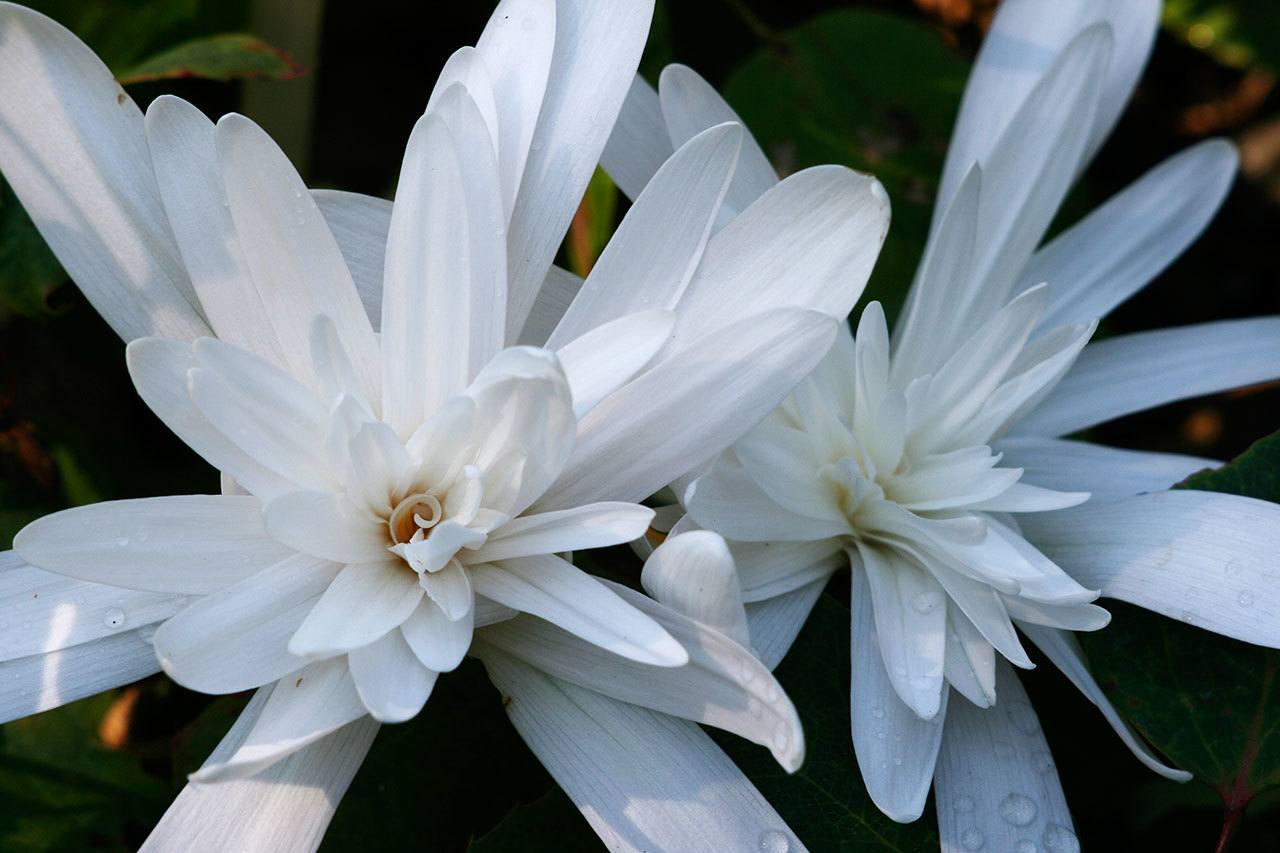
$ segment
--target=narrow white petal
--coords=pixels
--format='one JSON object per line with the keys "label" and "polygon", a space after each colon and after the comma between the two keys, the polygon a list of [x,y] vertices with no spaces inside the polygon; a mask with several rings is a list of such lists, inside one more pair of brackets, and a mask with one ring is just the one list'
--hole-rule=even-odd
{"label": "narrow white petal", "polygon": [[0,723],[22,718],[140,680],[160,670],[149,638],[153,628],[142,626],[53,651],[0,661]]}
{"label": "narrow white petal", "polygon": [[318,189],[310,192],[325,219],[351,274],[365,312],[376,330],[380,324],[386,245],[393,205],[391,201],[367,195],[336,190]]}
{"label": "narrow white petal", "polygon": [[371,400],[378,385],[378,344],[339,249],[313,199],[286,156],[262,129],[242,116],[230,114],[217,123],[216,143],[225,191],[247,263],[295,376],[310,377],[309,342],[311,318],[323,312],[333,318],[345,348],[359,369]]}
{"label": "narrow white petal", "polygon": [[1002,454],[1004,464],[1023,469],[1023,481],[1054,490],[1090,492],[1093,500],[1106,500],[1129,497],[1145,492],[1165,490],[1200,470],[1217,467],[1221,462],[1190,456],[1119,449],[1082,442],[1048,438],[1012,437],[999,441],[994,449]]}
{"label": "narrow white petal", "polygon": [[312,664],[269,687],[270,694],[252,728],[231,754],[223,756],[216,752],[202,768],[189,776],[193,782],[211,782],[252,777],[288,756],[364,716],[366,712],[355,689],[345,659],[337,658]]}
{"label": "narrow white petal", "polygon": [[523,345],[541,346],[545,344],[581,288],[582,279],[572,273],[553,265],[548,271],[547,276],[536,297],[527,319],[515,343]]}
{"label": "narrow white petal", "polygon": [[456,560],[451,560],[439,571],[425,573],[419,577],[420,585],[432,602],[441,609],[447,619],[457,622],[470,618],[474,607],[474,596],[468,571]]}
{"label": "narrow white petal", "polygon": [[352,650],[347,657],[355,687],[362,701],[372,717],[380,722],[403,722],[417,715],[425,704],[436,682],[438,673],[425,667],[415,655],[399,631],[394,629],[377,642]]}
{"label": "narrow white petal", "polygon": [[1014,671],[1005,662],[999,663],[1000,702],[985,710],[966,702],[950,702],[935,777],[935,802],[943,850],[958,850],[972,847],[978,839],[989,850],[1013,850],[1021,839],[1039,840],[1047,849],[1079,849],[1071,819],[1052,758],[1035,713]]}
{"label": "narrow white petal", "polygon": [[895,686],[891,681],[878,643],[876,626],[878,617],[865,571],[855,569],[851,621],[851,723],[854,749],[863,780],[873,801],[888,817],[899,822],[912,822],[921,815],[930,788],[946,717],[949,691],[942,688],[933,718],[925,720],[901,700]]}
{"label": "narrow white petal", "polygon": [[437,672],[450,672],[459,665],[471,646],[476,607],[468,608],[465,616],[457,620],[450,619],[438,605],[430,601],[423,601],[409,618],[402,624],[400,629],[406,642],[424,666]]}
{"label": "narrow white petal", "polygon": [[683,347],[752,314],[777,308],[794,307],[816,310],[843,321],[861,294],[888,229],[890,202],[876,179],[839,166],[819,166],[795,173],[766,193],[708,241],[702,262],[677,306],[678,322],[673,349]]}
{"label": "narrow white petal", "polygon": [[488,627],[478,637],[486,647],[495,646],[557,678],[617,699],[729,731],[768,748],[786,771],[794,772],[803,760],[805,742],[794,707],[768,670],[746,649],[714,629],[698,623],[619,585],[613,585],[619,594],[670,629],[689,650],[689,664],[677,667],[656,667],[621,658],[545,622],[523,617]]}
{"label": "narrow white petal", "polygon": [[599,326],[562,346],[557,350],[571,390],[575,414],[579,419],[641,371],[670,340],[675,324],[675,314],[666,310],[647,310],[624,316]]}
{"label": "narrow white petal", "polygon": [[187,602],[186,596],[168,593],[140,592],[102,584],[92,583],[45,571],[26,564],[12,551],[0,552],[0,605],[4,626],[0,631],[0,660],[9,660],[61,650],[149,625],[172,616]]}
{"label": "narrow white petal", "polygon": [[758,543],[732,542],[730,546],[736,566],[743,599],[749,603],[761,602],[810,584],[815,580],[825,580],[838,569],[848,566],[849,561],[844,551],[842,538],[835,537],[808,541],[789,542],[775,541]]}
{"label": "narrow white petal", "polygon": [[415,574],[400,560],[393,558],[384,562],[355,564],[344,567],[314,605],[288,642],[288,652],[303,657],[339,654],[372,643],[404,622],[424,596]]}
{"label": "narrow white petal", "polygon": [[[285,849],[309,853],[319,848],[326,829],[342,797],[370,747],[379,725],[367,716],[295,752],[254,777],[224,781],[213,786],[190,782],[179,794],[141,848],[144,853],[175,853],[193,850],[263,851]],[[259,691],[211,756],[210,763],[220,763],[230,757],[249,734],[267,700],[269,690]]]}
{"label": "narrow white petal", "polygon": [[641,582],[646,592],[658,601],[695,621],[711,626],[746,648],[752,646],[733,557],[722,537],[708,531],[691,531],[667,538],[646,561],[642,571]]}
{"label": "narrow white petal", "polygon": [[611,135],[601,157],[601,165],[628,199],[636,199],[647,184],[674,152],[657,93],[641,75],[635,75]]}
{"label": "narrow white petal", "polygon": [[1061,436],[1134,412],[1179,400],[1270,380],[1280,376],[1280,317],[1260,317],[1247,319],[1220,321],[1113,337],[1087,346],[1050,397],[1012,430],[1019,435]]}
{"label": "narrow white petal", "polygon": [[194,495],[115,501],[64,510],[31,523],[14,538],[14,550],[27,562],[43,569],[76,578],[132,589],[185,594],[208,594],[224,588],[290,556],[293,550],[266,536],[260,501],[251,497]]}
{"label": "narrow white petal", "polygon": [[216,694],[233,693],[265,685],[303,667],[308,662],[288,652],[289,640],[339,571],[339,565],[298,554],[192,604],[161,625],[154,637],[157,658],[169,676],[189,689]]}
{"label": "narrow white petal", "polygon": [[550,510],[589,502],[605,495],[615,499],[640,500],[724,450],[775,407],[825,353],[835,334],[835,321],[810,311],[781,310],[739,321],[660,361],[600,404],[579,423],[577,445],[563,473],[539,503],[539,509]]}
{"label": "narrow white petal", "polygon": [[0,28],[5,34],[0,50],[0,169],[46,241],[93,306],[125,341],[151,335],[189,340],[209,333],[167,221],[147,144],[142,113],[92,51],[63,26],[33,10],[8,3],[0,9]]}
{"label": "narrow white petal", "polygon": [[665,628],[622,598],[603,583],[554,555],[543,555],[507,561],[500,565],[478,565],[471,568],[471,579],[476,592],[507,606],[540,617],[595,646],[624,658],[661,667],[680,667],[689,659],[687,653]]}
{"label": "narrow white petal", "polygon": [[1280,553],[1280,507],[1272,503],[1233,495],[1192,491],[1175,491],[1147,494],[1104,503],[1091,502],[1070,510],[1020,518],[1025,536],[1080,583],[1102,591],[1103,595],[1124,600],[1217,633],[1265,646],[1280,647],[1280,589],[1273,581],[1275,554]]}
{"label": "narrow white petal", "polygon": [[718,532],[732,540],[747,542],[809,542],[826,540],[850,533],[849,523],[843,519],[816,518],[796,513],[776,502],[743,467],[721,462],[691,484],[685,496],[685,502],[691,517],[704,527]]}
{"label": "narrow white petal", "polygon": [[[653,12],[653,0],[638,0],[625,4],[599,3],[592,0],[561,0],[556,4],[554,48],[545,92],[512,216],[508,235],[509,299],[506,340],[517,339],[545,276],[598,161],[639,62]],[[495,85],[500,85],[501,74],[495,74]]]}
{"label": "narrow white petal", "polygon": [[643,535],[654,515],[653,510],[637,504],[604,502],[553,512],[527,515],[514,519],[496,530],[481,548],[466,555],[467,562],[491,562],[518,557],[582,550],[626,543]]}
{"label": "narrow white petal", "polygon": [[341,496],[330,492],[296,491],[281,496],[268,503],[262,511],[266,529],[278,541],[298,551],[337,562],[350,563],[371,562],[389,558],[388,547],[390,540],[385,522],[361,512]]}
{"label": "narrow white petal", "polygon": [[556,349],[602,324],[644,309],[668,309],[675,306],[699,263],[736,164],[743,133],[740,124],[728,124],[715,126],[688,141],[666,162],[635,201],[590,272],[579,293],[547,344]]}
{"label": "narrow white petal", "polygon": [[145,123],[148,144],[166,214],[199,303],[214,333],[222,340],[255,353],[282,367],[287,364],[262,300],[255,287],[227,203],[218,164],[214,125],[193,105],[169,94],[155,99],[147,109]]}
{"label": "narrow white petal", "polygon": [[1122,741],[1142,764],[1163,777],[1180,782],[1190,781],[1192,774],[1165,764],[1154,755],[1151,750],[1120,716],[1090,672],[1082,650],[1072,634],[1066,631],[1034,625],[1023,627],[1024,631],[1035,644],[1100,711]]}
{"label": "narrow white petal", "polygon": [[658,850],[676,850],[703,853],[756,849],[763,839],[776,839],[798,853],[805,849],[778,815],[727,756],[695,724],[611,699],[543,674],[513,658],[499,653],[485,659],[489,674],[508,700],[506,710],[518,732],[574,802],[609,850],[631,853]]}

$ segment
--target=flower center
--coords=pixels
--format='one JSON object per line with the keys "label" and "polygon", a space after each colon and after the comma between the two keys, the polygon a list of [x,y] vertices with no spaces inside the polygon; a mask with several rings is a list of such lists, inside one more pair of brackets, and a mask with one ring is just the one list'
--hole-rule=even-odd
{"label": "flower center", "polygon": [[388,520],[389,531],[394,544],[398,545],[422,541],[429,535],[431,529],[442,520],[443,510],[440,502],[434,495],[427,493],[416,493],[406,497],[396,506]]}

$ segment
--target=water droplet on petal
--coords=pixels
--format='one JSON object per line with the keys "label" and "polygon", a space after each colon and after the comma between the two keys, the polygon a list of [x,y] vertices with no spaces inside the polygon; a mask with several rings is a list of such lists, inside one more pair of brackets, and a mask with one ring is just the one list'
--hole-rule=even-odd
{"label": "water droplet on petal", "polygon": [[975,807],[975,802],[970,796],[961,796],[955,800],[955,811],[962,813],[969,813],[974,811]]}
{"label": "water droplet on petal", "polygon": [[765,853],[788,853],[791,848],[791,843],[787,834],[777,830],[770,830],[761,834],[759,842],[759,849]]}
{"label": "water droplet on petal", "polygon": [[1042,836],[1042,842],[1047,850],[1053,853],[1079,853],[1081,848],[1077,836],[1070,828],[1057,824],[1047,824]]}
{"label": "water droplet on petal", "polygon": [[115,544],[119,547],[128,547],[130,540],[126,537],[120,537],[116,539]]}
{"label": "water droplet on petal", "polygon": [[961,844],[965,850],[974,851],[980,850],[983,846],[985,842],[985,837],[981,831],[974,827],[972,827],[963,831],[960,838]]}
{"label": "water droplet on petal", "polygon": [[1238,604],[1243,607],[1249,607],[1254,603],[1255,597],[1253,593],[1247,590],[1240,592],[1237,598]]}
{"label": "water droplet on petal", "polygon": [[125,625],[126,619],[126,615],[123,610],[116,608],[112,608],[105,613],[104,618],[104,624],[110,628],[119,628]]}
{"label": "water droplet on petal", "polygon": [[922,614],[933,613],[942,603],[942,595],[936,591],[926,591],[918,594],[913,598],[912,603],[913,608],[918,612]]}
{"label": "water droplet on petal", "polygon": [[1035,820],[1038,810],[1035,802],[1028,797],[1018,793],[1011,793],[1000,802],[998,808],[999,814],[1008,823],[1015,826],[1026,826]]}
{"label": "water droplet on petal", "polygon": [[1015,846],[1016,853],[1038,853],[1039,849],[1038,845],[1034,841],[1023,839],[1017,842]]}
{"label": "water droplet on petal", "polygon": [[873,708],[871,712],[873,717],[877,719],[883,719],[885,716],[885,711],[883,707],[878,706]]}

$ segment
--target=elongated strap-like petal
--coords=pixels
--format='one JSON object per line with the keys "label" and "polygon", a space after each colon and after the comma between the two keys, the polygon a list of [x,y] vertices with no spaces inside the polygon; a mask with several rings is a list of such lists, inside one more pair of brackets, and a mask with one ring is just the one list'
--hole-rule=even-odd
{"label": "elongated strap-like petal", "polygon": [[318,189],[310,191],[337,243],[349,270],[367,315],[376,330],[380,328],[385,254],[393,203],[385,199],[358,193],[335,190]]}
{"label": "elongated strap-like petal", "polygon": [[637,199],[610,240],[547,345],[556,348],[602,324],[636,311],[652,308],[673,308],[696,270],[736,164],[743,134],[740,124],[723,124],[709,129],[688,141],[665,163]]}
{"label": "elongated strap-like petal", "polygon": [[1062,436],[1125,415],[1175,401],[1266,381],[1280,376],[1280,317],[1261,317],[1191,325],[1115,337],[1087,346],[1048,399],[1011,430],[1016,435]]}
{"label": "elongated strap-like petal", "polygon": [[601,166],[610,176],[621,191],[630,199],[636,199],[648,183],[674,151],[657,92],[641,75],[635,75],[609,140],[601,156]]}
{"label": "elongated strap-like petal", "polygon": [[599,3],[594,0],[561,0],[556,5],[554,50],[545,94],[510,223],[508,249],[510,280],[506,340],[517,340],[538,291],[598,161],[639,62],[653,12],[653,0],[638,0],[626,3]]}
{"label": "elongated strap-like petal", "polygon": [[[316,850],[340,801],[372,743],[379,724],[367,716],[290,755],[256,776],[212,784],[189,783],[180,793],[141,848],[145,853],[186,853],[193,850],[218,850],[266,853],[283,849],[308,853]],[[259,691],[209,758],[211,765],[226,761],[245,741],[266,705],[270,690]]]}
{"label": "elongated strap-like petal", "polygon": [[618,389],[648,365],[670,340],[675,324],[675,313],[665,310],[647,310],[627,315],[599,326],[566,344],[557,351],[571,389],[575,415],[580,419],[596,405]]}
{"label": "elongated strap-like petal", "polygon": [[91,50],[63,26],[30,9],[5,2],[0,13],[0,168],[46,241],[93,306],[125,341],[151,335],[189,340],[209,333],[167,221],[147,144],[141,112]]}
{"label": "elongated strap-like petal", "polygon": [[[882,637],[876,626],[882,619],[877,610],[883,604],[874,601],[867,571],[860,567],[854,570],[851,629],[851,720],[853,743],[860,771],[870,796],[880,810],[895,821],[910,822],[921,816],[931,784],[946,717],[949,691],[945,684],[940,685],[932,718],[925,721],[899,697],[900,691],[886,670],[888,655],[884,654],[882,642],[902,642],[900,637]],[[942,613],[945,623],[946,605],[940,600],[935,608]]]}
{"label": "elongated strap-like petal", "polygon": [[688,661],[688,654],[666,629],[644,612],[622,598],[605,584],[552,554],[505,561],[502,565],[477,565],[470,569],[472,582],[477,593],[514,609],[537,616],[592,645],[619,657],[658,667],[681,667]]}
{"label": "elongated strap-like petal", "polygon": [[1038,839],[1046,850],[1079,850],[1067,804],[1047,744],[1034,711],[1013,669],[1004,661],[998,663],[1000,700],[990,708],[979,708],[966,701],[950,702],[935,774],[935,803],[943,850],[982,849],[1013,851],[1021,839]]}
{"label": "elongated strap-like petal", "polygon": [[291,653],[301,656],[336,655],[367,645],[400,626],[413,612],[425,594],[415,575],[399,558],[392,558],[382,562],[347,565],[328,586],[289,640],[288,648]]}
{"label": "elongated strap-like petal", "polygon": [[417,715],[424,706],[432,691],[437,680],[438,673],[424,666],[416,656],[399,630],[393,630],[374,643],[352,650],[348,656],[348,660],[356,690],[371,715],[380,722],[403,722]]}
{"label": "elongated strap-like petal", "polygon": [[836,322],[818,313],[790,309],[765,314],[728,326],[683,350],[666,357],[593,409],[579,424],[577,444],[563,472],[537,504],[540,510],[560,509],[608,496],[614,499],[639,500],[720,453],[775,407],[820,359],[834,339]]}
{"label": "elongated strap-like petal", "polygon": [[660,850],[702,853],[760,849],[763,842],[801,853],[806,849],[743,774],[696,724],[609,698],[545,674],[501,652],[491,651],[484,659],[491,678],[506,697],[506,712],[527,744],[575,803],[609,850],[631,853]]}
{"label": "elongated strap-like petal", "polygon": [[655,515],[652,509],[636,504],[613,502],[603,502],[554,512],[529,514],[514,519],[496,530],[479,549],[467,555],[468,561],[489,562],[527,556],[557,553],[623,544],[643,535]]}
{"label": "elongated strap-like petal", "polygon": [[1175,490],[1086,505],[1058,512],[1024,516],[1019,519],[1025,536],[1080,583],[1162,614],[1233,638],[1280,649],[1280,588],[1272,580],[1276,557],[1280,550],[1280,505],[1228,494]]}
{"label": "elongated strap-like petal", "polygon": [[1145,492],[1165,490],[1200,470],[1216,467],[1222,463],[1213,460],[1179,454],[1157,453],[1113,448],[1084,442],[1050,438],[1012,437],[998,441],[994,449],[1003,455],[1002,464],[1023,469],[1022,481],[1053,490],[1089,492],[1093,501],[1128,497]]}
{"label": "elongated strap-like petal", "polygon": [[4,626],[0,631],[0,660],[9,660],[61,650],[153,624],[171,616],[187,603],[187,597],[179,594],[142,592],[89,582],[39,569],[25,563],[12,551],[0,552],[0,605]]}
{"label": "elongated strap-like petal", "polygon": [[133,589],[184,594],[208,594],[226,587],[290,556],[293,550],[268,537],[263,526],[261,503],[254,497],[193,495],[116,501],[73,508],[46,516],[27,526],[14,538],[15,551],[30,564],[71,577]]}
{"label": "elongated strap-like petal", "polygon": [[746,649],[752,647],[741,593],[732,555],[722,536],[708,531],[690,531],[668,538],[646,561],[640,578],[645,590],[658,601],[697,622],[705,624],[732,638]]}

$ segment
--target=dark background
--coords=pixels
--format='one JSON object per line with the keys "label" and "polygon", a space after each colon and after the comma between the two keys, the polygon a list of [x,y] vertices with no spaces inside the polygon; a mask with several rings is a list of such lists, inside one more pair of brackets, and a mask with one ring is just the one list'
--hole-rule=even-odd
{"label": "dark background", "polygon": [[[861,3],[790,0],[662,0],[642,70],[652,81],[667,61],[689,63],[725,92],[784,171],[831,159],[881,174],[893,198],[896,222],[870,291],[891,307],[900,300],[918,254],[962,80],[995,4],[994,0],[883,0]],[[1066,225],[1171,153],[1209,135],[1228,135],[1242,145],[1244,173],[1209,231],[1182,260],[1105,322],[1102,335],[1279,311],[1280,102],[1271,69],[1280,58],[1277,16],[1269,3],[1224,2],[1174,2],[1134,101],[1062,214]],[[214,489],[217,475],[168,434],[137,401],[124,370],[121,343],[56,272],[37,281],[14,272],[8,196],[0,217],[0,546],[28,520],[56,508],[96,500]],[[312,184],[390,196],[404,142],[447,55],[479,34],[492,4],[329,0],[314,42],[302,17],[192,0],[147,39],[152,50],[201,32],[246,28],[293,52],[311,71],[299,80],[249,85],[182,79],[130,87],[141,105],[166,90],[188,97],[212,115],[242,108],[278,135]],[[0,849],[133,848],[225,728],[244,699],[209,700],[156,679],[0,730]],[[426,712],[411,724],[385,729],[332,828],[329,848],[460,850],[507,819],[477,850],[538,849],[531,834],[515,845],[511,827],[558,828],[553,849],[595,849],[594,840],[508,726],[483,675],[471,666],[441,683]],[[1210,783],[1166,783],[1134,761],[1094,709],[1048,666],[1023,679],[1041,716],[1085,850],[1214,850],[1223,818],[1223,801]],[[1230,459],[1276,428],[1280,391],[1268,386],[1172,405],[1095,430],[1090,437],[1105,443]],[[866,40],[851,45],[820,17],[846,10],[877,10],[911,23],[918,32],[905,42]],[[1261,785],[1231,849],[1253,852],[1280,848],[1280,824],[1270,790]],[[66,2],[42,6],[70,25],[88,6],[121,16],[152,14],[165,3]],[[934,849],[931,808],[922,823],[876,849]],[[822,79],[811,78],[793,34],[801,26],[828,56]],[[857,775],[846,734],[832,740],[826,761],[842,761]],[[789,111],[820,118],[824,137]],[[844,806],[861,814],[868,806],[851,794]],[[1263,692],[1268,720],[1276,704]]]}

